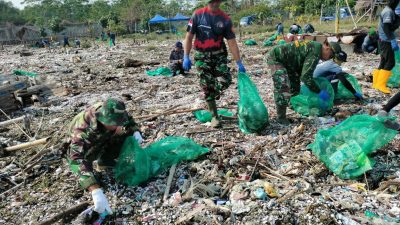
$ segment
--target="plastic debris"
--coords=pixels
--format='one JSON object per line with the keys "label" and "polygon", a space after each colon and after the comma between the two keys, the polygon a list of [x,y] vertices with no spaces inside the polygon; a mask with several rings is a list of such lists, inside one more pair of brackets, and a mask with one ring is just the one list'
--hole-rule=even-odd
{"label": "plastic debris", "polygon": [[384,122],[387,118],[383,118],[366,115],[356,115],[349,118],[337,126],[332,128],[318,131],[314,143],[310,144],[309,146],[314,154],[332,171],[342,179],[353,179],[363,174],[374,166],[375,161],[367,156],[374,152],[388,143],[396,136],[398,132],[394,130],[385,127]]}
{"label": "plastic debris", "polygon": [[269,120],[268,111],[261,98],[255,85],[247,74],[243,73],[239,73],[238,78],[238,88],[240,99],[238,103],[238,110],[239,126],[242,132],[247,134],[259,132],[269,125]]}
{"label": "plastic debris", "polygon": [[[194,115],[200,122],[205,123],[210,122],[212,119],[212,115],[209,111],[205,110],[200,110],[193,112]],[[232,117],[234,114],[226,109],[220,109],[222,110],[218,110],[218,115],[222,115],[228,117]]]}
{"label": "plastic debris", "polygon": [[20,75],[32,77],[37,77],[37,73],[24,71],[22,70],[14,70],[13,73],[15,75]]}
{"label": "plastic debris", "polygon": [[164,67],[161,67],[157,69],[152,71],[151,70],[147,70],[146,73],[149,76],[166,76],[168,77],[173,75],[172,71],[168,68]]}

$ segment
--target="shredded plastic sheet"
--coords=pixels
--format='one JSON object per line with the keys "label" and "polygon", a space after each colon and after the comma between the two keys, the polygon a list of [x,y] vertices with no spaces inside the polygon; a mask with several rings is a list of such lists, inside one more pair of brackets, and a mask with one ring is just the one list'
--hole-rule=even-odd
{"label": "shredded plastic sheet", "polygon": [[171,76],[173,75],[172,71],[168,68],[164,67],[161,67],[157,69],[152,71],[151,70],[147,70],[146,73],[149,76]]}
{"label": "shredded plastic sheet", "polygon": [[367,171],[372,169],[375,163],[373,159],[368,157],[370,154],[375,152],[382,147],[390,142],[396,136],[398,132],[394,130],[386,128],[383,121],[390,118],[384,117],[376,117],[368,115],[355,115],[342,122],[342,123],[335,127],[318,131],[318,132],[313,143],[309,145],[315,155],[333,172],[342,179],[353,179],[358,177]]}
{"label": "shredded plastic sheet", "polygon": [[[337,94],[336,92],[335,97],[335,99],[350,99],[355,98],[354,96],[349,90],[345,88],[343,84],[339,81]],[[362,89],[357,80],[353,75],[348,74],[347,73],[346,78],[351,84],[356,91],[362,94]]]}
{"label": "shredded plastic sheet", "polygon": [[[200,110],[193,112],[194,116],[202,123],[206,123],[211,121],[212,119],[212,115],[209,111],[205,110]],[[224,115],[222,116],[232,117],[234,114],[226,109],[220,109],[222,110],[218,110],[218,115]]]}
{"label": "shredded plastic sheet", "polygon": [[291,98],[290,102],[294,110],[295,111],[305,116],[321,116],[325,114],[329,110],[333,107],[333,102],[335,94],[333,89],[330,83],[326,78],[319,77],[314,79],[321,90],[327,90],[329,94],[330,98],[327,102],[322,101],[319,97],[319,93],[315,93],[310,90],[304,83],[301,87],[300,94]]}
{"label": "shredded plastic sheet", "polygon": [[118,162],[115,168],[115,177],[120,182],[130,186],[136,186],[159,174],[173,165],[182,161],[187,161],[194,160],[200,156],[209,152],[209,149],[202,147],[189,138],[170,136],[152,144],[144,149],[140,147],[134,137],[128,137],[125,141],[122,147]]}
{"label": "shredded plastic sheet", "polygon": [[269,124],[269,120],[268,111],[261,98],[255,85],[247,74],[243,73],[238,73],[238,87],[239,95],[240,99],[238,103],[238,111],[239,127],[241,131],[247,134],[252,133],[256,133],[261,131]]}
{"label": "shredded plastic sheet", "polygon": [[36,77],[37,75],[36,73],[24,71],[22,70],[15,70],[13,71],[14,75],[19,75],[32,77]]}

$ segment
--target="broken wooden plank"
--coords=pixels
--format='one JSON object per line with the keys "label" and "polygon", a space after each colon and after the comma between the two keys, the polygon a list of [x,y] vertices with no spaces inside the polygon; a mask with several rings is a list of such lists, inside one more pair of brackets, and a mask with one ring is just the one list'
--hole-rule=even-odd
{"label": "broken wooden plank", "polygon": [[21,122],[24,122],[24,126],[26,126],[25,124],[29,123],[30,118],[29,117],[29,116],[24,115],[26,116],[23,116],[9,120],[1,122],[0,123],[0,127],[2,127],[9,126],[9,125]]}
{"label": "broken wooden plank", "polygon": [[15,151],[32,147],[39,145],[46,144],[49,139],[50,138],[43,138],[38,140],[37,140],[21,144],[13,146],[7,147],[6,146],[5,151]]}

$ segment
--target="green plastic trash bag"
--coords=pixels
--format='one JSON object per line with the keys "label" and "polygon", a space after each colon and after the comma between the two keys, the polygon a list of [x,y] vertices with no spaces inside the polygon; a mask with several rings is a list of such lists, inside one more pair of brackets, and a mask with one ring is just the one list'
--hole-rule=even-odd
{"label": "green plastic trash bag", "polygon": [[251,45],[249,46],[253,45],[257,45],[257,42],[255,40],[251,39],[247,40],[243,43],[246,45]]}
{"label": "green plastic trash bag", "polygon": [[140,147],[134,137],[128,137],[124,142],[115,170],[115,178],[120,182],[130,186],[135,186],[146,181],[152,177],[156,176],[173,165],[182,161],[186,161],[193,160],[204,154],[208,153],[209,149],[202,147],[189,138],[170,136],[152,144],[144,149]]}
{"label": "green plastic trash bag", "polygon": [[[212,119],[212,115],[209,111],[205,110],[200,110],[193,112],[194,116],[202,123],[206,123],[211,121]],[[224,115],[222,116],[232,117],[233,115],[233,113],[228,111],[227,109],[220,109],[222,110],[218,110],[218,115]]]}
{"label": "green plastic trash bag", "polygon": [[286,44],[286,41],[282,39],[278,41],[277,44],[277,45],[281,45]]}
{"label": "green plastic trash bag", "polygon": [[238,88],[239,94],[238,111],[239,127],[243,133],[249,134],[250,133],[254,133],[262,131],[269,123],[268,111],[261,98],[255,85],[251,80],[249,76],[245,73],[238,73]]}
{"label": "green plastic trash bag", "polygon": [[386,128],[383,122],[389,118],[380,117],[376,117],[368,115],[355,115],[342,122],[342,123],[335,127],[318,131],[318,132],[313,143],[309,145],[314,155],[321,161],[333,172],[342,179],[353,179],[363,174],[374,166],[375,161],[367,156],[371,154],[390,142],[397,134],[398,132],[394,130]]}
{"label": "green plastic trash bag", "polygon": [[14,75],[20,75],[32,77],[36,77],[37,75],[36,73],[24,71],[22,70],[15,70],[13,71]]}
{"label": "green plastic trash bag", "polygon": [[134,138],[135,137],[128,137],[123,144],[119,158],[115,168],[115,178],[122,183],[126,184],[130,186],[134,186],[146,181],[151,177],[151,165],[150,161],[151,159],[147,152],[143,149],[142,149]]}
{"label": "green plastic trash bag", "polygon": [[188,138],[182,137],[169,136],[161,140],[150,145],[145,150],[151,158],[151,173],[153,176],[157,175],[170,167],[174,164],[178,163],[182,161],[187,161],[194,160],[200,156],[204,154],[209,152],[209,150],[199,145],[192,140]]}
{"label": "green plastic trash bag", "polygon": [[267,46],[265,47],[269,46],[272,46],[273,44],[273,42],[269,40],[265,40],[267,41],[264,41],[263,46]]}
{"label": "green plastic trash bag", "polygon": [[276,40],[278,36],[278,33],[276,33],[268,39],[270,42],[271,40],[271,42]]}
{"label": "green plastic trash bag", "polygon": [[300,94],[291,98],[290,101],[294,111],[301,114],[305,116],[320,116],[324,115],[326,111],[330,110],[333,106],[333,102],[335,94],[333,89],[330,83],[326,78],[319,77],[314,79],[321,90],[327,90],[329,94],[330,98],[328,102],[323,102],[319,97],[319,93],[315,93],[310,90],[304,83],[301,87]]}
{"label": "green plastic trash bag", "polygon": [[161,67],[157,69],[152,71],[151,70],[147,70],[146,73],[149,76],[171,76],[173,75],[172,71],[168,68],[164,67]]}
{"label": "green plastic trash bag", "polygon": [[387,83],[387,86],[392,88],[396,88],[400,86],[400,51],[395,51],[395,66],[392,70],[392,74],[389,79]]}
{"label": "green plastic trash bag", "polygon": [[[335,93],[335,99],[351,99],[355,98],[353,94],[346,88],[345,88],[343,84],[339,81],[337,93]],[[357,92],[362,94],[362,90],[357,80],[353,75],[348,74],[347,73],[346,78]]]}

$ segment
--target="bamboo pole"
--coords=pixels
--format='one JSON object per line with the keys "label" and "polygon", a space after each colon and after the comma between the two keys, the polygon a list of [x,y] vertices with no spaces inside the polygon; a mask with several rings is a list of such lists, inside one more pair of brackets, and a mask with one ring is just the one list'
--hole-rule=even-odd
{"label": "bamboo pole", "polygon": [[25,143],[14,146],[7,147],[6,146],[5,151],[15,151],[32,147],[39,145],[46,144],[49,139],[50,138],[44,138],[30,142]]}

